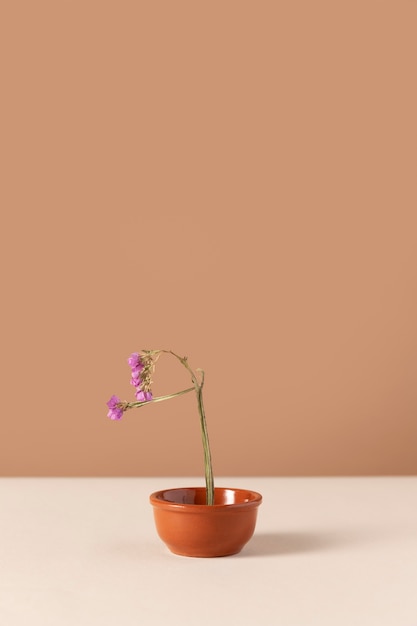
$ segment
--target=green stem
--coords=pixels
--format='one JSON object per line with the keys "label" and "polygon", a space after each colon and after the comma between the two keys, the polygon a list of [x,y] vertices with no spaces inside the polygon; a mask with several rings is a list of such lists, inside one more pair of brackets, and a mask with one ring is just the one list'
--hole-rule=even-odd
{"label": "green stem", "polygon": [[126,403],[125,405],[126,409],[131,408],[137,408],[149,404],[153,402],[158,402],[170,399],[174,397],[182,395],[190,392],[195,390],[195,387],[190,387],[190,388],[171,394],[162,396],[158,396],[147,401],[141,401]]}
{"label": "green stem", "polygon": [[211,454],[203,399],[204,372],[200,369],[201,377],[201,382],[199,382],[196,375],[189,365],[187,357],[182,357],[170,350],[162,350],[159,352],[169,353],[178,359],[189,372],[193,383],[197,398],[198,409],[200,417],[200,423],[204,456],[205,477],[206,487],[206,501],[207,505],[214,505],[214,484],[212,466]]}
{"label": "green stem", "polygon": [[204,379],[204,376],[201,384],[196,391],[197,395],[198,406],[200,417],[200,421],[203,445],[204,453],[205,474],[206,486],[206,501],[207,505],[214,505],[214,484],[212,466],[210,446],[204,408],[202,391]]}

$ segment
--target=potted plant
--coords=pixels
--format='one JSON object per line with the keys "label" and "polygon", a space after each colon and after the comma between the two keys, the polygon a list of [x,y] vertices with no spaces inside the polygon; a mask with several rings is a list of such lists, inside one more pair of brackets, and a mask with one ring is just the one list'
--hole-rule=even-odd
{"label": "potted plant", "polygon": [[[164,401],[191,392],[196,394],[203,446],[205,474],[205,487],[193,487],[161,490],[150,495],[150,502],[153,507],[155,523],[158,534],[172,552],[183,556],[206,557],[224,556],[238,553],[252,536],[255,528],[258,507],[261,503],[262,497],[259,493],[244,489],[226,488],[214,486],[211,455],[203,399],[204,371],[200,369],[194,370],[190,367],[187,357],[182,357],[170,350],[144,350],[134,353],[127,359],[131,370],[131,383],[135,389],[136,402],[122,401],[114,394],[107,403],[109,419],[120,420],[126,411],[149,404]],[[156,363],[161,355],[169,355],[177,359],[185,368],[191,376],[192,386],[172,394],[154,397],[151,390],[152,378]]]}

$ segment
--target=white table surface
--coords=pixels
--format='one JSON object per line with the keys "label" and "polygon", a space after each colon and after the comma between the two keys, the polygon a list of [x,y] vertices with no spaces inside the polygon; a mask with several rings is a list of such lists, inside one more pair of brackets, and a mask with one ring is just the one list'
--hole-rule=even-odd
{"label": "white table surface", "polygon": [[186,558],[171,554],[157,537],[148,496],[152,491],[166,487],[203,485],[201,479],[177,478],[0,478],[0,625],[5,626],[87,626],[218,625],[316,626],[417,626],[417,477],[373,478],[218,478],[218,486],[251,488],[262,493],[265,500],[259,509],[256,534],[239,555],[214,559]]}

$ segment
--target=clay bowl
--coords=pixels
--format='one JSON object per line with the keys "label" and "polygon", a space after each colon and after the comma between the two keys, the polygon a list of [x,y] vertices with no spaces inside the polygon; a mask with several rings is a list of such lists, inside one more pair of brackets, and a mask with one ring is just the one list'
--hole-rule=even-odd
{"label": "clay bowl", "polygon": [[192,487],[162,490],[151,494],[150,499],[153,509],[157,532],[170,551],[178,555],[194,557],[213,557],[226,556],[238,553],[251,538],[255,529],[258,507],[262,501],[262,496],[257,492],[241,489],[215,487],[215,505],[206,505],[206,491],[204,487]]}

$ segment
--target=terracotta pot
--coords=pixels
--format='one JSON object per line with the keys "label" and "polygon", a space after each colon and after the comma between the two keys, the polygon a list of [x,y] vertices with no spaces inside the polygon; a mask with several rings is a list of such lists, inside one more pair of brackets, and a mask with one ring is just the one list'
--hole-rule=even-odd
{"label": "terracotta pot", "polygon": [[150,495],[150,501],[153,507],[156,528],[161,539],[173,553],[185,556],[200,557],[220,557],[238,553],[253,535],[256,523],[257,509],[263,499],[259,493],[247,490],[215,487],[215,505],[206,505],[206,491],[204,487],[161,490]]}

